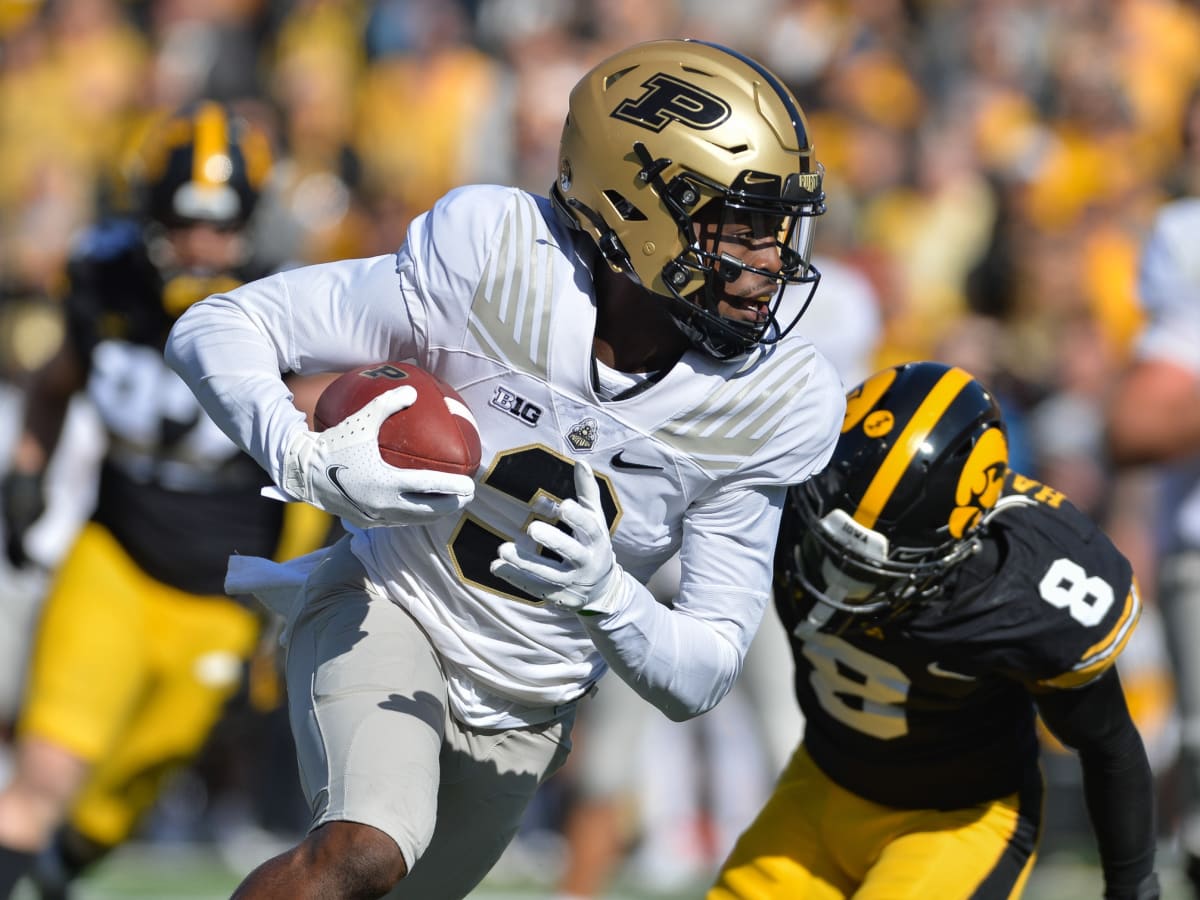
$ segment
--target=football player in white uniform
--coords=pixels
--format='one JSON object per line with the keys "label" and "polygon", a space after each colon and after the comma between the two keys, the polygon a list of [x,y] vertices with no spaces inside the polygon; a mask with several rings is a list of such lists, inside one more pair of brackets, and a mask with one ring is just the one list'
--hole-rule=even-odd
{"label": "football player in white uniform", "polygon": [[[379,897],[399,882],[395,897],[462,898],[486,875],[511,839],[532,792],[565,760],[576,703],[609,668],[674,720],[711,709],[731,687],[771,592],[771,557],[786,490],[822,468],[833,450],[845,403],[833,366],[793,330],[820,278],[809,259],[813,221],[824,209],[822,179],[798,104],[776,76],[734,51],[702,42],[669,40],[634,46],[597,65],[572,91],[551,197],[493,185],[457,188],[414,221],[398,253],[285,272],[195,304],[175,325],[166,354],[217,422],[259,461],[283,491],[343,517],[352,534],[333,548],[286,568],[240,556],[231,561],[227,590],[255,594],[286,615],[289,703],[304,788],[313,809],[312,830],[297,847],[265,862],[243,881],[238,897]],[[383,394],[347,423],[314,435],[295,411],[279,373],[337,370],[384,359],[412,359],[458,389],[479,422],[484,462],[476,478],[386,467],[372,447],[379,422],[412,402],[411,387]],[[657,603],[642,582],[677,551],[683,564],[679,594],[671,605]]]}
{"label": "football player in white uniform", "polygon": [[1134,361],[1117,385],[1108,414],[1109,450],[1117,465],[1163,464],[1162,506],[1157,531],[1163,540],[1159,568],[1160,606],[1164,618],[1182,728],[1181,757],[1183,812],[1180,838],[1186,873],[1195,897],[1200,897],[1200,660],[1195,645],[1200,633],[1200,258],[1194,250],[1200,222],[1200,198],[1190,197],[1171,202],[1160,210],[1141,254],[1138,291],[1148,321],[1137,343]]}

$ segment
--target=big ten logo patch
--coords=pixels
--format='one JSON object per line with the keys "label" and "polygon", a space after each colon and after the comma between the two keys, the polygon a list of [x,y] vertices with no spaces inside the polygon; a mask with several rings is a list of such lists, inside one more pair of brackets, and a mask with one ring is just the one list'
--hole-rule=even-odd
{"label": "big ten logo patch", "polygon": [[530,427],[536,427],[543,413],[543,409],[502,386],[496,388],[495,393],[488,403],[493,407],[508,413]]}

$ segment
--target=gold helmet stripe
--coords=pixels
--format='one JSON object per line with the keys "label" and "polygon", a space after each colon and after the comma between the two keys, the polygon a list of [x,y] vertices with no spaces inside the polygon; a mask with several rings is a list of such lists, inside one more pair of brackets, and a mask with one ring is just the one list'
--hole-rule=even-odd
{"label": "gold helmet stripe", "polygon": [[971,375],[959,368],[951,368],[940,378],[914,413],[880,466],[853,514],[855,521],[868,528],[874,528],[877,519],[923,443],[954,400],[972,380]]}
{"label": "gold helmet stripe", "polygon": [[228,177],[228,166],[213,165],[214,157],[227,156],[229,152],[228,143],[227,121],[223,108],[217,103],[203,103],[195,115],[195,126],[193,160],[193,180],[196,184],[210,187],[223,183]]}

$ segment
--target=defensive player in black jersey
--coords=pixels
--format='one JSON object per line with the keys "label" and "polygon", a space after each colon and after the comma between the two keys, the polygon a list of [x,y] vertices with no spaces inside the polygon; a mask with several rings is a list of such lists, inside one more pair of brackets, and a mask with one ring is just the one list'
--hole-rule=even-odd
{"label": "defensive player in black jersey", "polygon": [[1151,771],[1113,666],[1140,617],[1139,598],[1130,565],[1098,527],[1052,488],[1009,470],[1004,422],[992,396],[964,370],[923,361],[881,371],[850,392],[841,436],[830,466],[819,476],[791,490],[776,555],[776,605],[792,640],[797,698],[807,720],[805,737],[766,805],[726,860],[708,900],[784,898],[788,900],[1010,898],[1020,896],[1036,857],[1041,828],[1042,787],[1035,714],[1080,757],[1087,804],[1100,851],[1106,900],[1147,900],[1158,897]]}
{"label": "defensive player in black jersey", "polygon": [[[9,558],[24,562],[23,534],[41,510],[43,470],[56,445],[69,398],[83,390],[105,426],[107,441],[94,513],[65,558],[41,613],[17,733],[14,776],[0,796],[0,897],[7,897],[40,850],[69,876],[127,838],[154,800],[165,775],[196,754],[240,680],[243,663],[256,647],[259,615],[223,595],[223,576],[230,553],[292,555],[320,545],[330,518],[302,504],[282,505],[259,496],[267,476],[203,412],[186,386],[164,364],[161,348],[171,324],[192,301],[240,283],[248,249],[246,227],[272,163],[266,136],[219,103],[202,102],[150,128],[130,178],[136,217],[103,221],[84,234],[69,264],[65,340],[56,357],[34,376],[26,394],[26,417],[3,492]],[[294,388],[308,390],[307,405],[321,381]]]}

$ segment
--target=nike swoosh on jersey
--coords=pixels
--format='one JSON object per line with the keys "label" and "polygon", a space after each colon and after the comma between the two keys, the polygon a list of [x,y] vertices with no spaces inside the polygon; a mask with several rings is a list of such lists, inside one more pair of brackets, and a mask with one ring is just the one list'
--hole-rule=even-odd
{"label": "nike swoosh on jersey", "polygon": [[661,471],[663,467],[655,465],[638,463],[633,461],[626,460],[623,455],[624,451],[622,450],[613,455],[611,462],[614,468],[629,470],[656,470]]}
{"label": "nike swoosh on jersey", "polygon": [[339,471],[347,467],[340,464],[334,464],[327,467],[325,474],[329,481],[340,494],[357,510],[365,517],[374,520],[378,518],[365,510],[346,490],[341,484],[338,475]]}
{"label": "nike swoosh on jersey", "polygon": [[928,664],[927,671],[936,677],[953,679],[964,681],[976,681],[976,677],[953,671],[942,668],[936,660]]}

